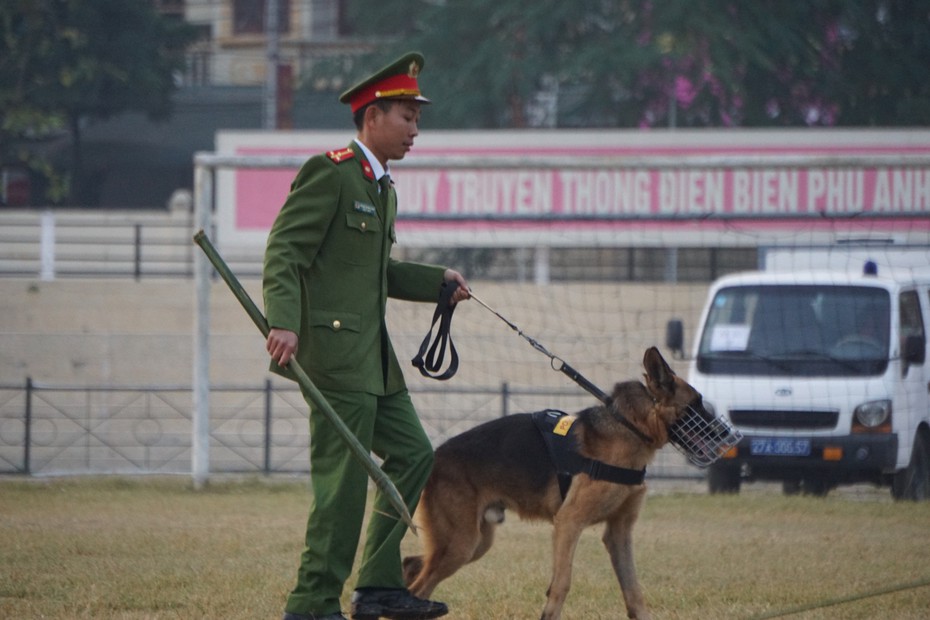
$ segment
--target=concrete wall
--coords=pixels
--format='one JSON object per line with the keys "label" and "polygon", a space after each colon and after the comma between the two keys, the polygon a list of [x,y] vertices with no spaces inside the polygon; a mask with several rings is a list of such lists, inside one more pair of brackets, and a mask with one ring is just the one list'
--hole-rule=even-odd
{"label": "concrete wall", "polygon": [[[0,385],[21,384],[28,376],[39,382],[87,385],[190,385],[192,375],[194,308],[193,280],[85,280],[71,279],[50,281],[10,278],[0,280]],[[532,337],[606,389],[615,381],[640,375],[642,354],[647,345],[663,345],[666,321],[674,316],[685,320],[687,338],[691,337],[707,289],[706,285],[601,283],[535,285],[471,282],[480,297]],[[505,381],[516,387],[569,388],[573,385],[562,375],[551,371],[548,360],[488,311],[473,302],[463,305],[455,314],[452,334],[462,360],[458,376],[444,384],[420,378],[411,366],[408,376],[411,387],[494,387]],[[218,281],[211,286],[211,381],[221,384],[261,383],[268,374],[263,340],[224,284]],[[431,322],[433,305],[391,301],[387,316],[395,347],[403,363],[413,357]],[[243,285],[261,306],[260,281],[244,280]]]}

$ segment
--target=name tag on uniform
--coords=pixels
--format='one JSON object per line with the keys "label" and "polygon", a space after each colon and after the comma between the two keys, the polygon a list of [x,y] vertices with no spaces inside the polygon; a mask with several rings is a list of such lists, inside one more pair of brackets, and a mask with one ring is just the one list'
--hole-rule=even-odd
{"label": "name tag on uniform", "polygon": [[354,204],[354,210],[357,212],[372,216],[376,215],[377,212],[374,206],[356,201]]}

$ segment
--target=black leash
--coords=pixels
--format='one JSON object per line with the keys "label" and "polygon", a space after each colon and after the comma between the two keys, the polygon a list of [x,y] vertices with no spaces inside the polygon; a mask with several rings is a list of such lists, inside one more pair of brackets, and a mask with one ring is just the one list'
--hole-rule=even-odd
{"label": "black leash", "polygon": [[[418,354],[412,361],[424,376],[440,380],[447,380],[454,375],[458,367],[458,356],[451,338],[451,319],[455,306],[449,304],[452,295],[458,286],[455,282],[444,282],[440,292],[440,298],[435,311],[430,331],[422,342]],[[551,368],[566,375],[576,383],[606,405],[610,402],[609,396],[562,359],[548,351],[542,344],[526,334],[514,324],[471,292],[470,297],[499,318],[537,350],[549,357]],[[652,444],[653,440],[622,416],[618,420],[647,445]],[[451,357],[449,368],[440,375],[434,375],[441,367],[447,341],[450,349]],[[429,344],[436,322],[439,321],[439,328],[432,346]]]}
{"label": "black leash", "polygon": [[544,346],[534,339],[527,335],[514,324],[473,294],[470,297],[495,315],[531,344],[534,348],[550,358],[550,364],[553,369],[564,373],[584,389],[604,403],[606,404],[610,401],[608,395],[601,390],[563,360],[550,352]]}
{"label": "black leash", "polygon": [[[412,360],[413,365],[418,368],[423,376],[438,380],[448,380],[456,373],[459,362],[458,355],[451,337],[451,322],[455,307],[451,302],[452,296],[459,285],[454,282],[443,282],[440,288],[440,295],[433,317],[430,329],[423,341],[416,356]],[[437,374],[442,366],[447,344],[450,352],[450,362],[448,367],[442,374]],[[435,341],[430,345],[431,338],[438,322],[439,326],[436,332]]]}
{"label": "black leash", "polygon": [[[470,297],[476,301],[503,321],[540,352],[550,358],[550,364],[553,370],[559,371],[566,375],[587,391],[606,405],[610,402],[609,396],[563,360],[550,352],[536,340],[527,335],[515,325],[472,293]],[[645,444],[649,445],[653,443],[653,439],[640,430],[623,416],[619,416],[619,421]]]}

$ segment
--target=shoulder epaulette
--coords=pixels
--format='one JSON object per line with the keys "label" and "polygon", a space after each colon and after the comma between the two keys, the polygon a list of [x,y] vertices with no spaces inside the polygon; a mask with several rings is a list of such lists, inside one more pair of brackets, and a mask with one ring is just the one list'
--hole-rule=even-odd
{"label": "shoulder epaulette", "polygon": [[330,151],[325,154],[333,161],[339,163],[349,160],[355,157],[355,152],[350,148],[348,147],[343,149]]}

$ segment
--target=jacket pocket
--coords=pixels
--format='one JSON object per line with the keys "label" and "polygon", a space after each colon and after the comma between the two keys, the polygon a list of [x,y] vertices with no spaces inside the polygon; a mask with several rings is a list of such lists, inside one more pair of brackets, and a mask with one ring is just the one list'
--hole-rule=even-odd
{"label": "jacket pocket", "polygon": [[382,224],[377,216],[361,213],[351,212],[346,214],[345,225],[339,246],[338,255],[340,259],[349,264],[364,265],[380,261],[382,250]]}
{"label": "jacket pocket", "polygon": [[359,336],[361,329],[361,315],[353,313],[334,311],[310,310],[310,366],[323,371],[342,371],[351,369],[357,364]]}

